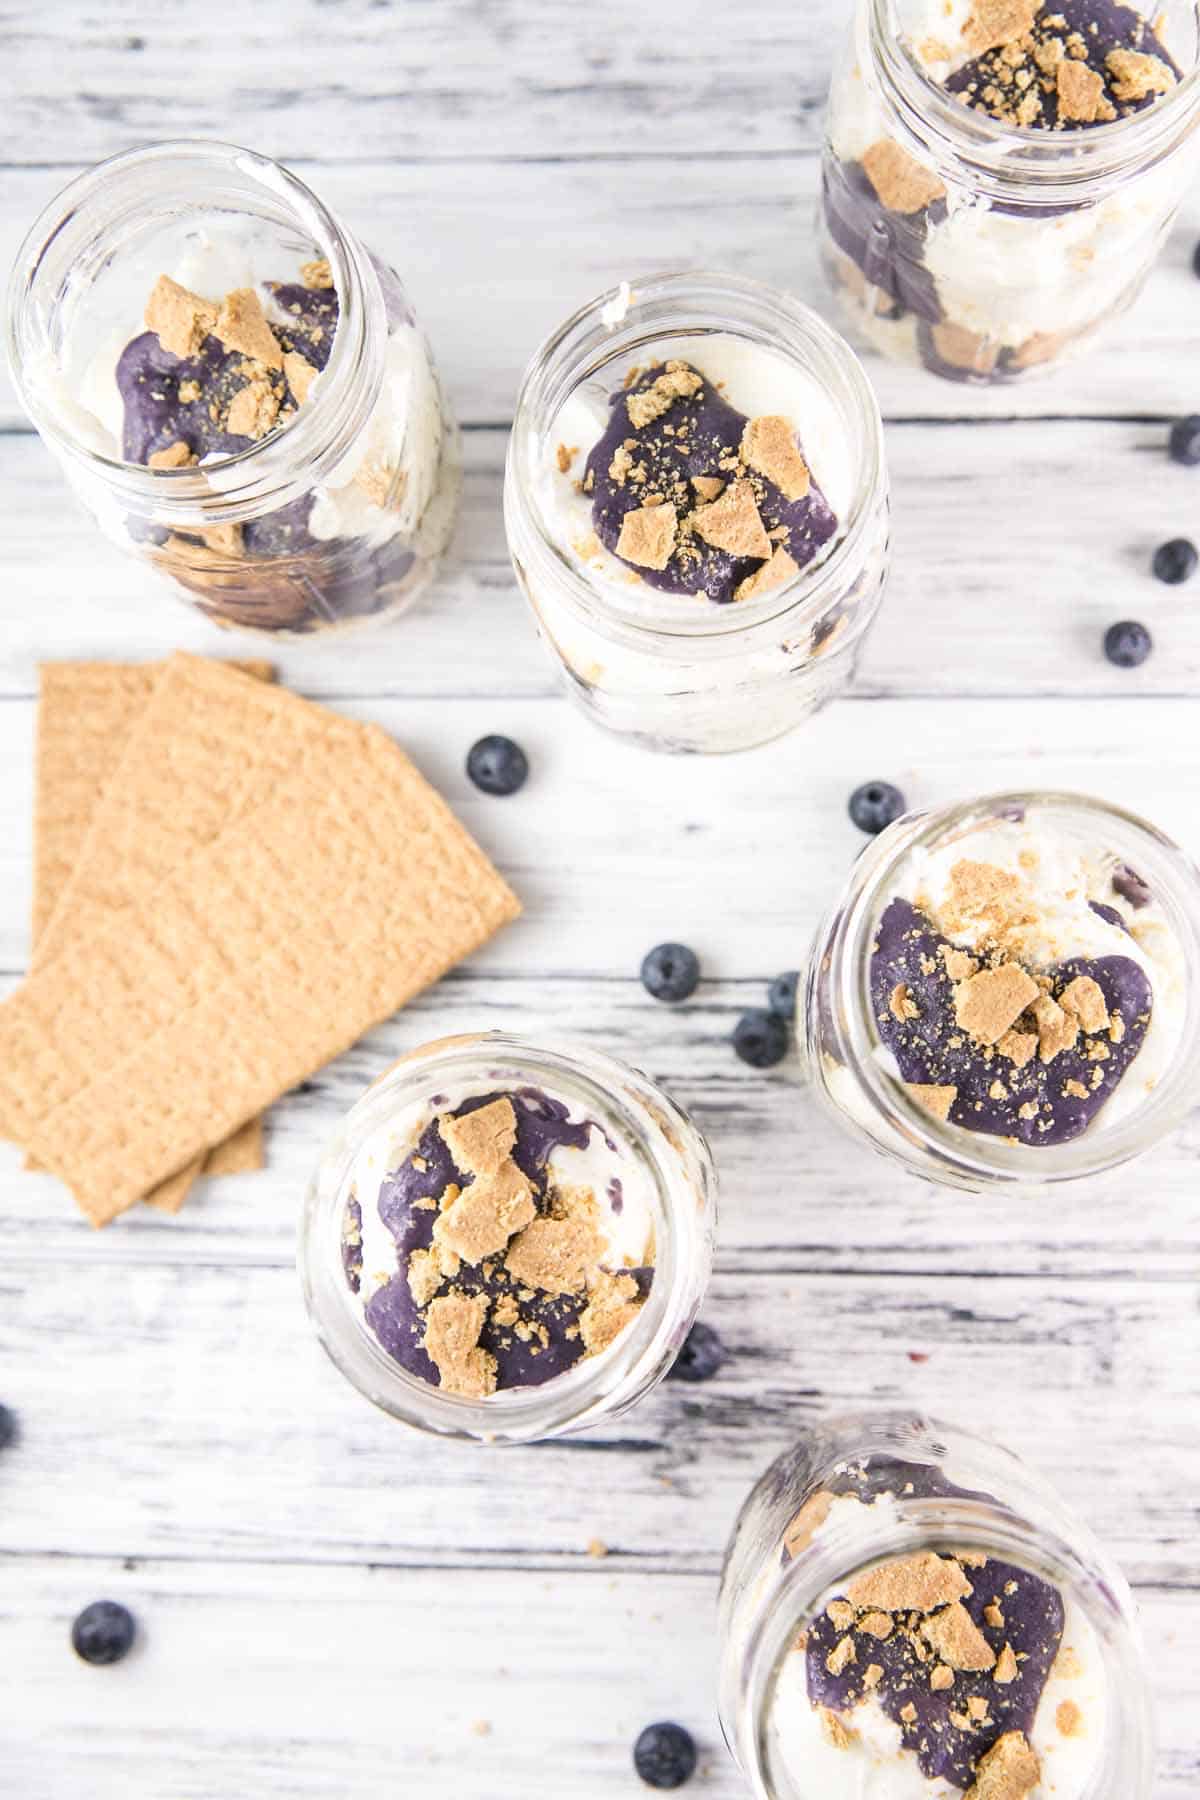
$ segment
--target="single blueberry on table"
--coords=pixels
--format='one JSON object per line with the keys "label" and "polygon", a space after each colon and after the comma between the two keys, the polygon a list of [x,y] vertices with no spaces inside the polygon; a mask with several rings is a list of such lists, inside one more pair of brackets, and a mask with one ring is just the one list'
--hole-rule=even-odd
{"label": "single blueberry on table", "polygon": [[1184,466],[1200,466],[1200,415],[1188,415],[1176,421],[1171,428],[1168,441],[1169,453],[1173,460]]}
{"label": "single blueberry on table", "polygon": [[132,1647],[137,1632],[133,1615],[120,1603],[102,1600],[91,1604],[78,1615],[72,1627],[71,1638],[72,1646],[82,1660],[96,1666],[109,1665],[123,1659]]}
{"label": "single blueberry on table", "polygon": [[857,787],[849,798],[848,809],[852,822],[866,834],[877,835],[902,815],[906,809],[906,801],[900,790],[887,782],[873,781]]}
{"label": "single blueberry on table", "polygon": [[526,755],[519,745],[506,736],[494,734],[479,739],[472,747],[467,757],[467,773],[474,785],[487,794],[495,796],[508,796],[519,790],[525,783],[529,770]]}
{"label": "single blueberry on table", "polygon": [[0,1402],[0,1449],[4,1449],[15,1439],[17,1427],[16,1416],[10,1408]]}
{"label": "single blueberry on table", "polygon": [[696,988],[700,977],[699,959],[689,947],[676,943],[663,943],[653,948],[643,960],[640,973],[643,985],[652,997],[665,1002],[680,1002],[689,998]]}
{"label": "single blueberry on table", "polygon": [[770,984],[768,991],[768,1010],[789,1021],[794,1017],[796,1005],[799,971],[790,970],[776,977]]}
{"label": "single blueberry on table", "polygon": [[1176,538],[1165,542],[1156,549],[1152,564],[1154,576],[1165,583],[1175,585],[1187,581],[1195,572],[1200,556],[1194,543],[1186,538]]}
{"label": "single blueberry on table", "polygon": [[733,1035],[733,1046],[740,1059],[755,1068],[763,1069],[771,1067],[783,1060],[789,1048],[789,1033],[787,1024],[778,1014],[756,1009],[747,1012],[739,1021]]}
{"label": "single blueberry on table", "polygon": [[674,1789],[683,1786],[692,1776],[696,1768],[697,1754],[693,1738],[685,1728],[670,1722],[659,1722],[648,1726],[641,1732],[635,1744],[633,1758],[636,1772],[647,1785],[660,1790]]}
{"label": "single blueberry on table", "polygon": [[716,1330],[702,1322],[697,1322],[692,1327],[669,1374],[669,1378],[682,1380],[689,1383],[700,1383],[712,1379],[719,1371],[726,1359],[725,1346]]}
{"label": "single blueberry on table", "polygon": [[1104,653],[1108,660],[1118,667],[1133,668],[1141,665],[1149,656],[1153,647],[1153,641],[1150,633],[1144,625],[1136,621],[1120,621],[1109,627],[1104,636]]}

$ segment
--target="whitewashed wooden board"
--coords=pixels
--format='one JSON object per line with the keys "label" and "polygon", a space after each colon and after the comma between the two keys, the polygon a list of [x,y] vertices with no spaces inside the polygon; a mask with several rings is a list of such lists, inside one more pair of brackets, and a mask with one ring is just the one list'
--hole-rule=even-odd
{"label": "whitewashed wooden board", "polygon": [[[598,735],[564,707],[511,578],[498,503],[507,423],[520,370],[542,332],[599,287],[670,262],[732,267],[787,284],[824,308],[811,243],[820,107],[844,0],[759,0],[735,14],[678,0],[583,10],[549,0],[276,0],[259,8],[62,1],[10,17],[0,81],[0,263],[8,264],[31,217],[80,166],[137,142],[187,132],[242,141],[292,162],[405,273],[468,430],[465,510],[447,574],[421,609],[392,630],[279,653],[285,680],[396,733],[496,857],[528,904],[519,926],[271,1113],[267,1173],[203,1188],[177,1221],[146,1211],[95,1237],[55,1185],[0,1146],[0,1398],[21,1412],[22,1442],[0,1461],[0,1794],[19,1800],[227,1800],[232,1794],[366,1800],[412,1791],[470,1800],[515,1793],[587,1800],[638,1792],[628,1747],[649,1718],[679,1717],[702,1744],[698,1794],[742,1791],[715,1724],[713,1606],[721,1548],[740,1499],[764,1463],[825,1406],[907,1401],[996,1433],[1041,1464],[1119,1555],[1137,1588],[1161,1683],[1161,1800],[1193,1800],[1200,1783],[1200,1627],[1194,1550],[1200,1521],[1200,1119],[1128,1176],[1045,1204],[968,1204],[895,1174],[833,1130],[786,1069],[762,1077],[735,1061],[727,1034],[771,974],[794,963],[861,842],[843,808],[858,780],[890,777],[920,803],[1022,782],[1078,785],[1140,807],[1200,851],[1200,594],[1153,583],[1148,556],[1163,536],[1200,531],[1200,481],[1164,458],[1168,418],[1200,407],[1200,287],[1189,269],[1200,204],[1195,195],[1143,302],[1096,361],[1046,382],[985,395],[871,363],[886,415],[896,503],[895,576],[854,695],[791,739],[749,756],[709,761],[655,759]],[[307,1332],[292,1264],[296,1211],[317,1144],[375,1071],[423,1037],[480,1025],[575,1033],[650,1068],[697,1114],[722,1165],[724,1214],[708,1315],[733,1353],[709,1387],[666,1386],[632,1415],[588,1440],[490,1455],[411,1439],[345,1389]],[[245,649],[172,603],[78,514],[0,376],[0,992],[11,992],[26,965],[34,670],[39,658]],[[66,1647],[70,1617],[102,1593],[127,1599],[145,1627],[138,1653],[118,1670],[85,1669]],[[461,772],[466,747],[487,730],[508,730],[528,747],[535,774],[520,797],[485,801]],[[641,953],[667,934],[696,944],[707,978],[686,1008],[655,1007],[635,980]],[[1130,614],[1151,623],[1159,649],[1141,672],[1118,673],[1099,654],[1103,626]]]}

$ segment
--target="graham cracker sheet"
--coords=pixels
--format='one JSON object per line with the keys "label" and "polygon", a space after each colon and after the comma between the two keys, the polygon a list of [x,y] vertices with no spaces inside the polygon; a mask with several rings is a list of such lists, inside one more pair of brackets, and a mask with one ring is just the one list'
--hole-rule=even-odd
{"label": "graham cracker sheet", "polygon": [[[33,903],[32,908],[33,967],[37,967],[44,930],[72,876],[101,797],[121,764],[131,733],[165,666],[160,662],[136,664],[93,661],[47,663],[40,668],[35,775]],[[260,1170],[264,1165],[262,1126],[256,1119],[211,1152],[203,1167],[211,1174],[231,1174]],[[153,1199],[163,1210],[178,1211],[192,1183],[177,1177],[169,1189]],[[264,682],[274,680],[273,666],[266,661],[239,661],[234,666]]]}
{"label": "graham cracker sheet", "polygon": [[[109,784],[93,825],[98,847],[62,896],[90,894],[106,856],[121,861],[123,815],[103,821],[110,807],[129,809],[132,789],[156,804],[135,806],[151,841],[130,849],[133,880],[114,867],[99,882],[102,901],[81,932],[46,927],[47,957],[0,1010],[0,1134],[13,1138],[69,1184],[92,1223],[104,1224],[355,1042],[519,914],[519,902],[449,809],[384,732],[346,720],[221,665],[172,657],[129,741],[122,779]],[[208,840],[183,845],[170,803],[175,786],[196,781],[211,798]]]}

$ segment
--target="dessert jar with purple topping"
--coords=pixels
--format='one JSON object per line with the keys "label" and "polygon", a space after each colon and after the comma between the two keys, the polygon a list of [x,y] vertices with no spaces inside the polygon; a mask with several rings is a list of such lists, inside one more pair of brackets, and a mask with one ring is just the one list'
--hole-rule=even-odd
{"label": "dessert jar with purple topping", "polygon": [[587,1049],[536,1044],[500,1033],[444,1039],[403,1058],[354,1105],[324,1153],[309,1192],[301,1231],[300,1266],[306,1301],[318,1335],[335,1364],[358,1390],[401,1421],[427,1431],[487,1443],[525,1442],[583,1430],[628,1408],[658,1382],[673,1363],[700,1305],[711,1266],[717,1178],[703,1136],[670,1098],[639,1072]]}
{"label": "dessert jar with purple topping", "polygon": [[1045,1481],[1008,1452],[972,1434],[898,1411],[837,1416],[819,1424],[766,1471],[742,1508],[726,1556],[720,1595],[720,1715],[729,1746],[758,1800],[1085,1800],[1146,1800],[1152,1789],[1153,1737],[1145,1669],[1132,1596],[1120,1571]]}
{"label": "dessert jar with purple topping", "polygon": [[1087,797],[1045,792],[1001,795],[904,817],[879,836],[856,861],[848,886],[817,934],[798,1006],[798,1030],[806,1073],[841,1123],[919,1175],[974,1191],[1003,1186],[1041,1187],[1114,1169],[1158,1143],[1200,1100],[1200,871],[1176,844],[1137,816]]}
{"label": "dessert jar with purple topping", "polygon": [[1055,365],[1087,345],[1098,330],[1135,301],[1195,171],[1200,93],[1200,15],[1194,0],[1169,0],[1150,17],[1114,0],[859,0],[851,37],[833,78],[828,111],[819,226],[827,270],[862,336],[885,355],[921,365],[945,378],[978,383],[1010,382]]}
{"label": "dessert jar with purple topping", "polygon": [[219,624],[270,633],[306,634],[401,611],[430,580],[451,531],[461,482],[457,437],[429,352],[400,282],[294,175],[260,155],[218,144],[177,141],[119,156],[70,183],[34,225],[16,261],[9,294],[8,352],[22,401],[80,497],[111,540],[161,571],[194,605]]}
{"label": "dessert jar with purple topping", "polygon": [[837,334],[800,303],[757,283],[724,274],[672,273],[624,285],[581,308],[538,352],[524,377],[509,449],[505,490],[505,526],[516,572],[572,697],[594,721],[658,749],[725,752],[765,742],[791,729],[846,686],[880,602],[887,568],[888,494],[879,407],[858,361]]}

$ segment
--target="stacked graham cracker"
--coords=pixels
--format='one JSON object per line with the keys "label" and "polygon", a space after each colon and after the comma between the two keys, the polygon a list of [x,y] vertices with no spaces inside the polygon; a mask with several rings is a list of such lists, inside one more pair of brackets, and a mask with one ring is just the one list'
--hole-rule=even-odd
{"label": "stacked graham cracker", "polygon": [[386,733],[345,719],[271,684],[267,666],[221,664],[182,654],[156,665],[58,664],[43,669],[38,733],[33,968],[0,1011],[0,1132],[69,1184],[89,1221],[101,1226],[141,1199],[176,1212],[201,1169],[225,1172],[262,1166],[259,1113],[476,948],[520,911],[514,895],[446,807]]}

